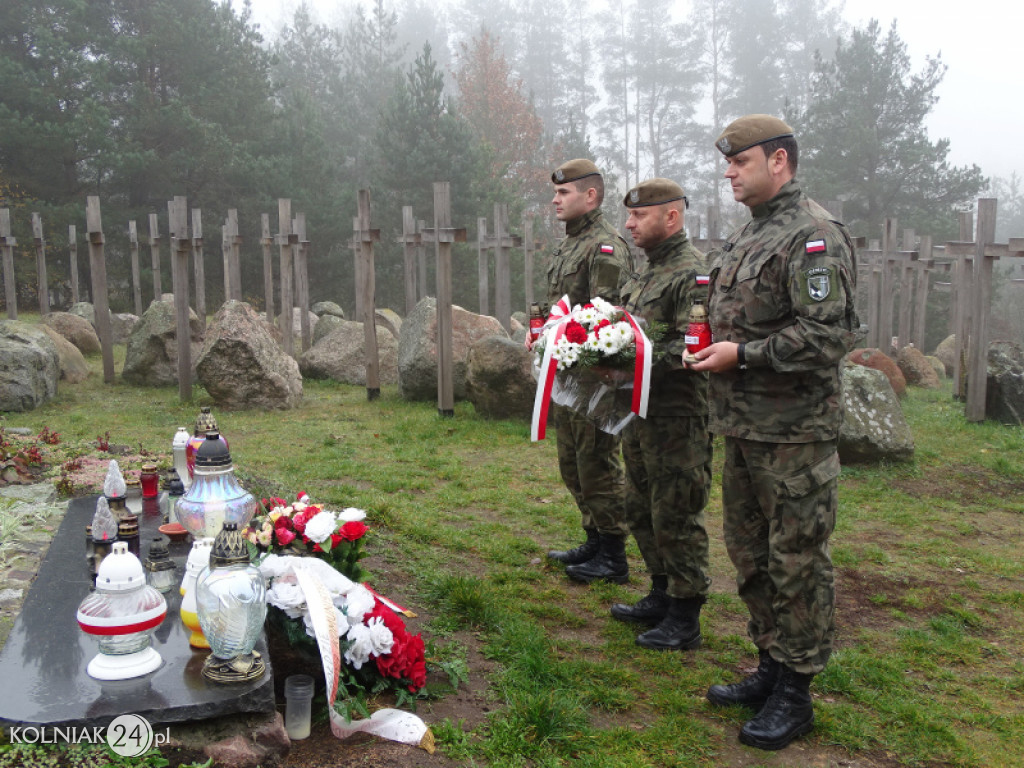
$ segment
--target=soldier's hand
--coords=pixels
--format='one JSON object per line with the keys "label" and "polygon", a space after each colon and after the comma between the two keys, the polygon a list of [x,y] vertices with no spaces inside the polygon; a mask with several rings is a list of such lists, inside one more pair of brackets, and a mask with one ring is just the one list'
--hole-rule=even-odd
{"label": "soldier's hand", "polygon": [[722,372],[735,368],[738,363],[737,350],[738,344],[734,342],[717,342],[693,354],[699,362],[687,364],[683,362],[689,369],[697,371]]}

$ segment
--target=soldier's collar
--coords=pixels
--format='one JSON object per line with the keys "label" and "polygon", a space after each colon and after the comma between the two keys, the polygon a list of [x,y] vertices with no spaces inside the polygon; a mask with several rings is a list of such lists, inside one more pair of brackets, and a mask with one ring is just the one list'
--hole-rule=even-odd
{"label": "soldier's collar", "polygon": [[566,234],[570,236],[576,236],[592,225],[602,216],[601,209],[597,208],[582,215],[574,219],[566,221]]}
{"label": "soldier's collar", "polygon": [[671,235],[660,243],[649,249],[644,250],[650,262],[658,262],[677,248],[686,243],[688,238],[684,229]]}
{"label": "soldier's collar", "polygon": [[776,195],[771,200],[753,207],[750,210],[753,218],[758,219],[770,217],[779,211],[795,203],[801,192],[799,184],[795,178],[784,184]]}

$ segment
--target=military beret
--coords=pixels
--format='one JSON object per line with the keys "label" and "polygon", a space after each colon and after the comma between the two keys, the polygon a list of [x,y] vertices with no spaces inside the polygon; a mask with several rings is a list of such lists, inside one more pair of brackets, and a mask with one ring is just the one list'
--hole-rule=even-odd
{"label": "military beret", "polygon": [[552,174],[551,179],[554,184],[562,184],[574,181],[592,175],[600,175],[600,172],[595,164],[589,159],[582,158],[570,160],[558,167]]}
{"label": "military beret", "polygon": [[659,205],[678,200],[686,200],[683,189],[675,182],[665,178],[654,178],[642,182],[630,190],[624,198],[623,202],[626,207],[630,208]]}
{"label": "military beret", "polygon": [[740,118],[732,122],[719,137],[715,143],[716,147],[727,157],[731,157],[750,148],[776,139],[793,136],[793,129],[779,118],[764,114],[752,114]]}

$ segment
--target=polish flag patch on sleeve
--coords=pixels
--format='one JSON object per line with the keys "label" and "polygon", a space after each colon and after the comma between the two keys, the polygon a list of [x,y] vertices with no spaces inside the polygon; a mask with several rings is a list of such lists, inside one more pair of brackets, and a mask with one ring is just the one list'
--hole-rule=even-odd
{"label": "polish flag patch on sleeve", "polygon": [[601,244],[599,249],[601,253],[614,253],[614,246],[607,244]]}
{"label": "polish flag patch on sleeve", "polygon": [[709,285],[709,275],[702,275],[698,274],[696,277],[696,285]]}
{"label": "polish flag patch on sleeve", "polygon": [[821,253],[826,251],[826,243],[824,239],[818,239],[816,240],[806,241],[805,248],[806,253]]}

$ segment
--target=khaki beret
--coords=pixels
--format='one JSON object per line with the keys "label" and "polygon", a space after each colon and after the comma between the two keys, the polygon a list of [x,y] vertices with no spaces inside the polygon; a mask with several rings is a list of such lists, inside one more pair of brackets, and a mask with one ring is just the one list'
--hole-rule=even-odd
{"label": "khaki beret", "polygon": [[623,202],[626,207],[630,208],[659,205],[678,200],[686,200],[683,189],[675,182],[665,178],[654,178],[642,182],[631,189],[625,196]]}
{"label": "khaki beret", "polygon": [[552,183],[557,184],[562,184],[574,181],[592,175],[600,175],[600,172],[595,164],[589,159],[581,158],[571,160],[563,164],[556,169],[551,176]]}
{"label": "khaki beret", "polygon": [[731,157],[750,148],[776,139],[793,136],[793,129],[779,118],[764,114],[752,114],[740,118],[732,122],[719,137],[715,143],[716,147],[727,157]]}

